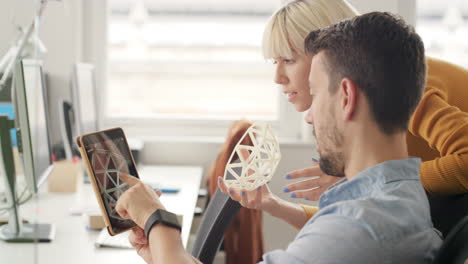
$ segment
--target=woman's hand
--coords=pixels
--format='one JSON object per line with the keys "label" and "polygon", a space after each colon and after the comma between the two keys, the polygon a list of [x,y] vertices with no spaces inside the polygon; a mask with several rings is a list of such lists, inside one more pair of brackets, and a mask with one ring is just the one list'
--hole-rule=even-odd
{"label": "woman's hand", "polygon": [[264,211],[270,212],[274,207],[277,198],[271,192],[266,184],[257,188],[256,190],[248,191],[235,188],[228,188],[222,178],[218,176],[218,185],[221,191],[226,194],[230,196],[232,200],[238,201],[242,206],[251,209],[266,210]]}
{"label": "woman's hand", "polygon": [[343,178],[328,175],[322,172],[319,166],[318,161],[313,160],[314,167],[297,170],[289,173],[286,178],[291,179],[310,178],[301,181],[286,185],[284,187],[283,192],[290,192],[292,198],[304,198],[308,200],[319,200],[321,194],[331,186]]}
{"label": "woman's hand", "polygon": [[[235,188],[228,188],[225,183],[222,177],[218,177],[218,186],[222,192],[230,196],[232,200],[239,202],[242,206],[247,208],[252,209],[264,210],[268,212],[273,209],[276,198],[271,192],[266,184],[257,188],[256,190],[248,191]],[[245,149],[241,149],[239,152],[243,159],[243,160],[248,161],[250,157],[251,153]],[[255,172],[252,170],[248,170],[247,174],[251,175]]]}

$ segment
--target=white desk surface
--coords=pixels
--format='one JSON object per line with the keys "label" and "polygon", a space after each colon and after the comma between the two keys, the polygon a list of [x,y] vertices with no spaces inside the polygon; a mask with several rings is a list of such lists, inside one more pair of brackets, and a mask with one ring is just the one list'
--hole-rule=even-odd
{"label": "white desk surface", "polygon": [[[24,218],[42,223],[54,223],[56,230],[55,239],[50,243],[28,244],[20,244],[0,242],[0,263],[15,263],[22,264],[31,263],[42,264],[65,263],[69,264],[80,263],[110,263],[114,264],[123,263],[145,263],[133,249],[98,248],[93,245],[100,231],[86,230],[86,221],[84,216],[71,215],[70,209],[78,207],[86,208],[93,207],[98,207],[95,195],[90,184],[84,184],[78,193],[49,193],[42,189],[35,199],[20,207],[20,212]],[[172,212],[183,215],[182,240],[185,246],[187,245],[202,176],[202,167],[168,166],[144,166],[139,169],[139,175],[145,181],[152,181],[159,182],[164,186],[177,186],[181,190],[176,194],[163,194],[160,199],[167,209]]]}

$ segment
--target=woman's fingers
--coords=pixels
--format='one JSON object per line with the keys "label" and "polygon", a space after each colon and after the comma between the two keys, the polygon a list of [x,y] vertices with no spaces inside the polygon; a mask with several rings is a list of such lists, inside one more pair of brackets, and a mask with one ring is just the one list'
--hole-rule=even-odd
{"label": "woman's fingers", "polygon": [[231,199],[240,203],[244,207],[252,209],[258,209],[262,207],[262,204],[264,195],[268,195],[270,192],[267,183],[261,186],[256,189],[249,191],[243,189],[241,190],[237,188],[233,187],[227,187],[225,181],[220,177],[218,177],[218,186],[221,191],[226,194],[230,196]]}
{"label": "woman's fingers", "polygon": [[286,185],[285,185],[283,190],[286,192],[290,192],[298,190],[306,190],[320,187],[320,177],[315,177],[311,179],[308,179],[293,183]]}
{"label": "woman's fingers", "polygon": [[323,192],[327,190],[330,186],[334,184],[343,178],[326,175],[322,175],[322,176],[311,179],[305,180],[291,184],[285,186],[284,191],[287,192],[291,192],[291,198],[306,198],[310,200],[318,200]]}
{"label": "woman's fingers", "polygon": [[228,194],[228,188],[225,183],[222,177],[218,176],[218,186],[223,193]]}
{"label": "woman's fingers", "polygon": [[248,197],[247,192],[245,190],[241,190],[241,204],[245,207],[249,208]]}
{"label": "woman's fingers", "polygon": [[288,179],[296,179],[300,178],[309,177],[319,176],[323,174],[319,166],[317,166],[315,167],[307,168],[290,172],[286,177]]}
{"label": "woman's fingers", "polygon": [[320,197],[322,194],[327,188],[322,187],[318,187],[318,188],[308,190],[296,191],[291,193],[291,197],[294,198],[300,198],[308,200],[316,201],[320,199]]}
{"label": "woman's fingers", "polygon": [[239,202],[242,206],[247,208],[254,209],[258,209],[261,207],[263,196],[263,189],[266,187],[259,187],[256,189],[251,191],[241,190],[233,188],[228,188],[228,193],[232,200]]}
{"label": "woman's fingers", "polygon": [[270,188],[269,190],[268,184],[265,184],[261,186],[261,191],[263,196],[270,194]]}
{"label": "woman's fingers", "polygon": [[240,192],[233,188],[229,188],[228,193],[228,194],[231,198],[233,200],[239,202],[241,202],[241,196]]}
{"label": "woman's fingers", "polygon": [[261,186],[257,188],[255,196],[255,208],[253,209],[258,209],[260,206],[262,202],[262,193],[263,193],[262,189],[263,187]]}

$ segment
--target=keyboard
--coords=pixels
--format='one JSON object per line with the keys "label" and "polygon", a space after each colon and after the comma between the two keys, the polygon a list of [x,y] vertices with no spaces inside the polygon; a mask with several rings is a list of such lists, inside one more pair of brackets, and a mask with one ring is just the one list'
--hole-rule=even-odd
{"label": "keyboard", "polygon": [[102,229],[98,237],[95,242],[95,246],[98,247],[103,247],[122,248],[126,248],[130,249],[133,248],[130,243],[128,239],[128,238],[130,231],[125,232],[117,235],[115,236],[110,236],[106,228]]}

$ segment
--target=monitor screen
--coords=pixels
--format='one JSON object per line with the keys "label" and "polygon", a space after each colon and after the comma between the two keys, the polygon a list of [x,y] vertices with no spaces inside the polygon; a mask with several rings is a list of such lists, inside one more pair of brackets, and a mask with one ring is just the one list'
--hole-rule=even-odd
{"label": "monitor screen", "polygon": [[[8,119],[14,120],[14,108],[12,103],[8,102],[0,102],[0,115],[6,115],[10,118]],[[17,146],[16,129],[11,129],[10,134],[13,146],[14,147],[16,147]]]}
{"label": "monitor screen", "polygon": [[64,143],[65,157],[68,160],[72,160],[73,156],[78,155],[76,148],[74,148],[75,145],[74,140],[76,137],[75,116],[72,105],[68,102],[64,100],[59,100],[59,107],[60,127],[62,139],[63,143]]}
{"label": "monitor screen", "polygon": [[94,68],[91,64],[79,63],[75,65],[74,73],[73,98],[73,107],[77,113],[78,121],[78,130],[79,135],[97,131],[97,116],[96,95],[94,75]]}
{"label": "monitor screen", "polygon": [[21,137],[23,162],[26,179],[30,182],[32,180],[31,186],[35,192],[48,175],[46,171],[50,170],[51,160],[51,155],[46,110],[46,101],[43,76],[41,62],[33,60],[22,60],[18,66],[15,78],[16,82],[15,88],[17,93],[16,109],[18,112],[18,121]]}

